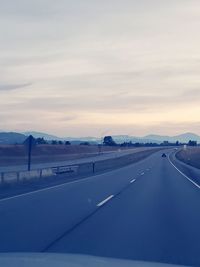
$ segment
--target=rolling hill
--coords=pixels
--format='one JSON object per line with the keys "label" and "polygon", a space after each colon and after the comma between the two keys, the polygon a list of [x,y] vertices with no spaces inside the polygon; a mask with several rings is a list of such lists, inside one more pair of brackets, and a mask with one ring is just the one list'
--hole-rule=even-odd
{"label": "rolling hill", "polygon": [[23,134],[14,132],[0,132],[0,144],[20,144],[24,142],[27,137]]}
{"label": "rolling hill", "polygon": [[[32,135],[36,138],[43,138],[48,141],[55,140],[60,140],[64,141],[67,140],[71,142],[73,144],[79,144],[86,141],[91,143],[92,144],[97,144],[102,142],[101,138],[93,137],[60,137],[46,133],[31,131],[27,132],[20,133],[14,132],[0,132],[0,144],[22,144],[27,137],[27,136]],[[174,136],[170,136],[154,135],[153,134],[144,136],[145,137],[140,137],[125,135],[113,135],[113,139],[114,139],[116,143],[130,142],[135,143],[139,142],[140,143],[156,143],[160,144],[164,141],[168,141],[173,143],[177,141],[181,142],[182,143],[186,143],[190,140],[192,140],[196,141],[200,144],[200,136],[193,133],[186,133]]]}

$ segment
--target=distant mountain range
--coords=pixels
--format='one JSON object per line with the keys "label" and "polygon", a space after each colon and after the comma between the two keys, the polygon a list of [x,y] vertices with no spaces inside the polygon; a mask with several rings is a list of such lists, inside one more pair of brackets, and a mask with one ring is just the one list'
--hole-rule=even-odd
{"label": "distant mountain range", "polygon": [[26,131],[28,132],[25,132],[21,133],[27,136],[30,136],[31,135],[35,138],[43,138],[48,141],[53,140],[60,140],[64,139],[53,135],[52,135],[45,133],[32,131],[30,132]]}
{"label": "distant mountain range", "polygon": [[[25,132],[21,133],[11,132],[0,132],[0,144],[20,144],[24,142],[27,137],[27,136],[32,135],[36,138],[43,138],[48,141],[55,140],[69,141],[74,144],[78,144],[82,142],[87,141],[95,144],[100,143],[103,141],[99,138],[93,137],[81,137],[77,138],[71,137],[60,137],[53,135],[52,135],[45,133],[37,132],[31,131],[33,132]],[[182,143],[186,143],[190,140],[192,140],[196,141],[200,144],[200,136],[193,133],[184,133],[184,134],[173,136],[152,135],[148,135],[143,137],[138,137],[126,135],[113,135],[113,138],[117,143],[130,142],[130,141],[134,143],[138,142],[141,143],[156,143],[160,144],[164,141],[174,142],[178,141]]]}
{"label": "distant mountain range", "polygon": [[125,135],[119,136],[113,136],[114,140],[118,143],[121,143],[125,141],[131,141],[134,143],[138,142],[141,143],[157,143],[159,144],[163,142],[164,141],[166,141],[174,143],[177,141],[181,142],[182,143],[186,143],[190,140],[193,140],[198,142],[199,144],[200,142],[200,136],[197,135],[193,133],[184,133],[184,134],[173,136],[152,135],[147,135],[143,137],[137,137]]}
{"label": "distant mountain range", "polygon": [[32,131],[30,132],[24,132],[23,134],[27,136],[31,135],[35,138],[43,138],[48,141],[56,140],[57,142],[58,140],[65,141],[69,141],[74,144],[88,141],[88,142],[92,143],[96,143],[100,142],[100,139],[95,137],[81,137],[77,138],[73,137],[60,137],[53,135],[52,135],[45,133]]}
{"label": "distant mountain range", "polygon": [[14,132],[0,132],[0,144],[16,144],[16,143],[20,144],[24,142],[27,137],[23,134]]}
{"label": "distant mountain range", "polygon": [[200,142],[200,136],[193,133],[186,133],[182,134],[174,136],[169,136],[153,135],[148,135],[143,138],[148,139],[156,140],[160,142],[167,141],[171,142],[175,142],[178,141],[182,143],[186,143],[190,140],[194,140],[195,141]]}

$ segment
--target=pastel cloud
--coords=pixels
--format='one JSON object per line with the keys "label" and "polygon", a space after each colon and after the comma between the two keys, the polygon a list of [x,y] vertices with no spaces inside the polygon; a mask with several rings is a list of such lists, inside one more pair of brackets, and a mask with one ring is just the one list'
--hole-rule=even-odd
{"label": "pastel cloud", "polygon": [[[200,25],[200,3],[196,0],[171,0],[167,1],[149,0],[134,1],[130,0],[121,1],[109,0],[95,1],[41,0],[27,1],[23,0],[9,1],[0,0],[0,63],[0,128],[7,130],[43,130],[60,135],[82,135],[98,135],[100,129],[112,128],[117,133],[121,132],[122,124],[124,131],[141,134],[146,134],[153,131],[160,132],[165,128],[166,134],[186,130],[200,132],[199,119],[200,82],[199,78],[200,72],[200,37],[197,33]],[[164,127],[167,123],[170,127]]]}

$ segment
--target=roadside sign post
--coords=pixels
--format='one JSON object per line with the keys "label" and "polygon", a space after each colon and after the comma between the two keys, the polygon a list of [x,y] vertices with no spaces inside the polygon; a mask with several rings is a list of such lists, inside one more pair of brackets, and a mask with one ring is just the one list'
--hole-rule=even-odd
{"label": "roadside sign post", "polygon": [[31,169],[31,163],[32,149],[35,145],[36,147],[36,141],[32,135],[30,135],[25,141],[24,143],[28,150],[28,171],[32,170]]}
{"label": "roadside sign post", "polygon": [[33,137],[31,136],[29,137],[28,150],[28,171],[30,171],[31,167],[31,159],[32,145],[32,141]]}
{"label": "roadside sign post", "polygon": [[102,144],[98,144],[98,151],[100,155],[101,153]]}
{"label": "roadside sign post", "polygon": [[92,165],[93,173],[95,173],[95,162],[93,162]]}

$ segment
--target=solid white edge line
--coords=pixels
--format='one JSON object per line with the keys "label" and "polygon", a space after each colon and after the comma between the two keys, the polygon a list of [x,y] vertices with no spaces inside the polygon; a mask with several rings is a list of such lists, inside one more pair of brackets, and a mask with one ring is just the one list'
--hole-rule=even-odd
{"label": "solid white edge line", "polygon": [[129,182],[132,183],[136,181],[136,179],[134,179]]}
{"label": "solid white edge line", "polygon": [[67,182],[57,185],[44,188],[40,189],[25,193],[20,194],[13,196],[0,199],[0,203],[1,202],[14,199],[17,198],[24,197],[22,196],[27,196],[37,193],[47,191],[55,188],[59,188],[72,184],[74,184],[89,180],[99,176],[103,174],[99,174],[92,176],[88,177],[75,180],[76,181]]}
{"label": "solid white edge line", "polygon": [[168,159],[171,165],[183,176],[198,188],[200,189],[200,185],[199,185],[192,180],[186,175],[175,166],[170,159],[168,155]]}
{"label": "solid white edge line", "polygon": [[[111,173],[116,171],[117,170],[112,170],[105,173],[102,173],[91,176],[88,177],[75,180],[76,181],[67,182],[57,185],[44,188],[32,191],[25,193],[23,193],[9,197],[7,197],[0,199],[0,203],[4,201],[13,200],[11,199],[19,198],[24,196],[28,196],[33,194],[50,190],[55,188],[59,188],[72,184],[74,184],[89,180],[95,178],[93,177],[98,177],[102,175]],[[126,165],[125,168],[127,167]]]}
{"label": "solid white edge line", "polygon": [[[7,197],[0,199],[0,202],[11,200],[17,198],[19,198],[25,196],[29,196],[29,195],[37,193],[46,191],[56,188],[60,188],[70,184],[80,183],[80,182],[89,180],[95,178],[93,177],[98,177],[104,174],[104,173],[99,173],[101,174],[97,174],[93,176],[85,177],[87,178],[77,179],[76,181],[68,182],[57,185],[44,188],[40,189],[25,193],[23,193],[9,197]],[[107,174],[109,173],[112,172],[117,170],[112,170],[107,172],[106,173]],[[125,168],[127,167],[126,165]]]}
{"label": "solid white edge line", "polygon": [[114,195],[110,195],[109,197],[105,199],[101,202],[97,204],[97,207],[100,207],[104,205],[105,204],[114,197]]}

